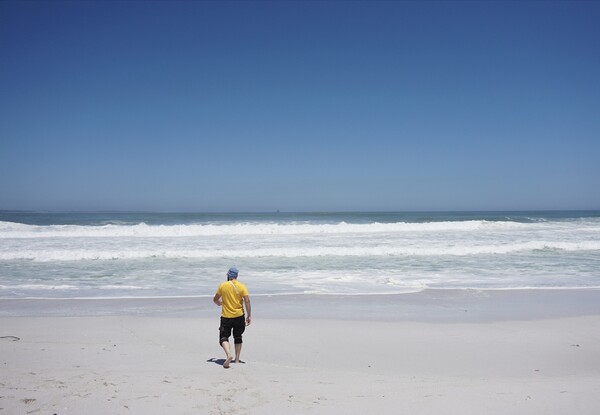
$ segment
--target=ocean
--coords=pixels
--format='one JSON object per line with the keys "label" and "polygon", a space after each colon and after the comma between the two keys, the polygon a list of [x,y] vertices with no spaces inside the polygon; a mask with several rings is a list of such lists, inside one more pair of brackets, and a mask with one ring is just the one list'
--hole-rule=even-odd
{"label": "ocean", "polygon": [[212,296],[218,283],[224,280],[228,267],[235,266],[240,270],[239,279],[248,285],[251,295],[364,295],[405,293],[433,289],[497,289],[600,288],[600,211],[480,212],[221,213],[49,212],[19,212],[1,211],[0,216],[0,298],[147,298]]}

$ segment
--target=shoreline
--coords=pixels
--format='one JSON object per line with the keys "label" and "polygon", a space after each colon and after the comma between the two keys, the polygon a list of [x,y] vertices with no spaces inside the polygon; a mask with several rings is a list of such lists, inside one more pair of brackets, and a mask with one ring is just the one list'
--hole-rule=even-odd
{"label": "shoreline", "polygon": [[[600,288],[563,289],[546,289],[515,289],[497,290],[453,289],[428,289],[412,293],[376,295],[321,295],[303,294],[251,296],[254,318],[289,319],[321,319],[387,321],[477,322],[558,318],[588,315],[600,315]],[[212,296],[189,297],[86,299],[0,299],[0,317],[29,317],[52,316],[60,317],[109,316],[127,315],[157,317],[215,317],[220,313],[212,302]]]}

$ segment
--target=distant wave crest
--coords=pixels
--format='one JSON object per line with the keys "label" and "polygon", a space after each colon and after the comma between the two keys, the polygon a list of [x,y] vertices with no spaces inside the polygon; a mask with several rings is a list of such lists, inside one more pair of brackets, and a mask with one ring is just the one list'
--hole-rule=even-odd
{"label": "distant wave crest", "polygon": [[352,234],[418,232],[465,232],[479,230],[499,230],[522,229],[540,225],[505,221],[468,220],[470,221],[458,221],[411,223],[404,222],[388,223],[352,224],[343,222],[336,224],[284,223],[241,223],[220,225],[210,224],[166,225],[148,225],[144,223],[133,225],[110,225],[94,226],[68,225],[50,225],[46,226],[32,225],[0,221],[0,239],[19,238],[108,238],[131,237],[154,238],[175,237],[218,236],[254,235],[293,235],[316,234]]}
{"label": "distant wave crest", "polygon": [[9,251],[0,252],[0,260],[66,261],[91,260],[126,260],[156,258],[179,259],[244,258],[276,257],[281,258],[316,257],[366,257],[389,256],[457,256],[484,255],[501,255],[521,252],[548,251],[600,251],[600,241],[574,242],[545,242],[534,241],[514,244],[470,246],[427,246],[423,247],[411,246],[321,247],[263,248],[249,249],[215,249],[193,250],[189,249],[173,250],[152,249],[148,250],[124,250],[60,249]]}

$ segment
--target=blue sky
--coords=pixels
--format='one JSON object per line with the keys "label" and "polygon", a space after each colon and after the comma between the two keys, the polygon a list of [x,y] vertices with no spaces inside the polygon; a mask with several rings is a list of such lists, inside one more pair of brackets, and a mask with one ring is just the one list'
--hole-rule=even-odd
{"label": "blue sky", "polygon": [[0,11],[0,209],[57,210],[260,211],[409,210],[600,209],[600,2],[143,2],[2,2]]}

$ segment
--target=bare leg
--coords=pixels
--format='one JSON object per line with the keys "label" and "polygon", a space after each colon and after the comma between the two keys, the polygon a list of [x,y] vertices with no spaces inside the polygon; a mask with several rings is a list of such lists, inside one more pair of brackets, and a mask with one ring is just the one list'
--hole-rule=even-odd
{"label": "bare leg", "polygon": [[230,350],[230,345],[228,341],[224,341],[221,345],[226,355],[226,359],[223,365],[223,367],[227,369],[228,368],[230,367],[230,363],[232,359],[231,353]]}
{"label": "bare leg", "polygon": [[242,343],[238,343],[240,344],[235,344],[235,363],[239,363],[240,361],[240,356],[242,345]]}

